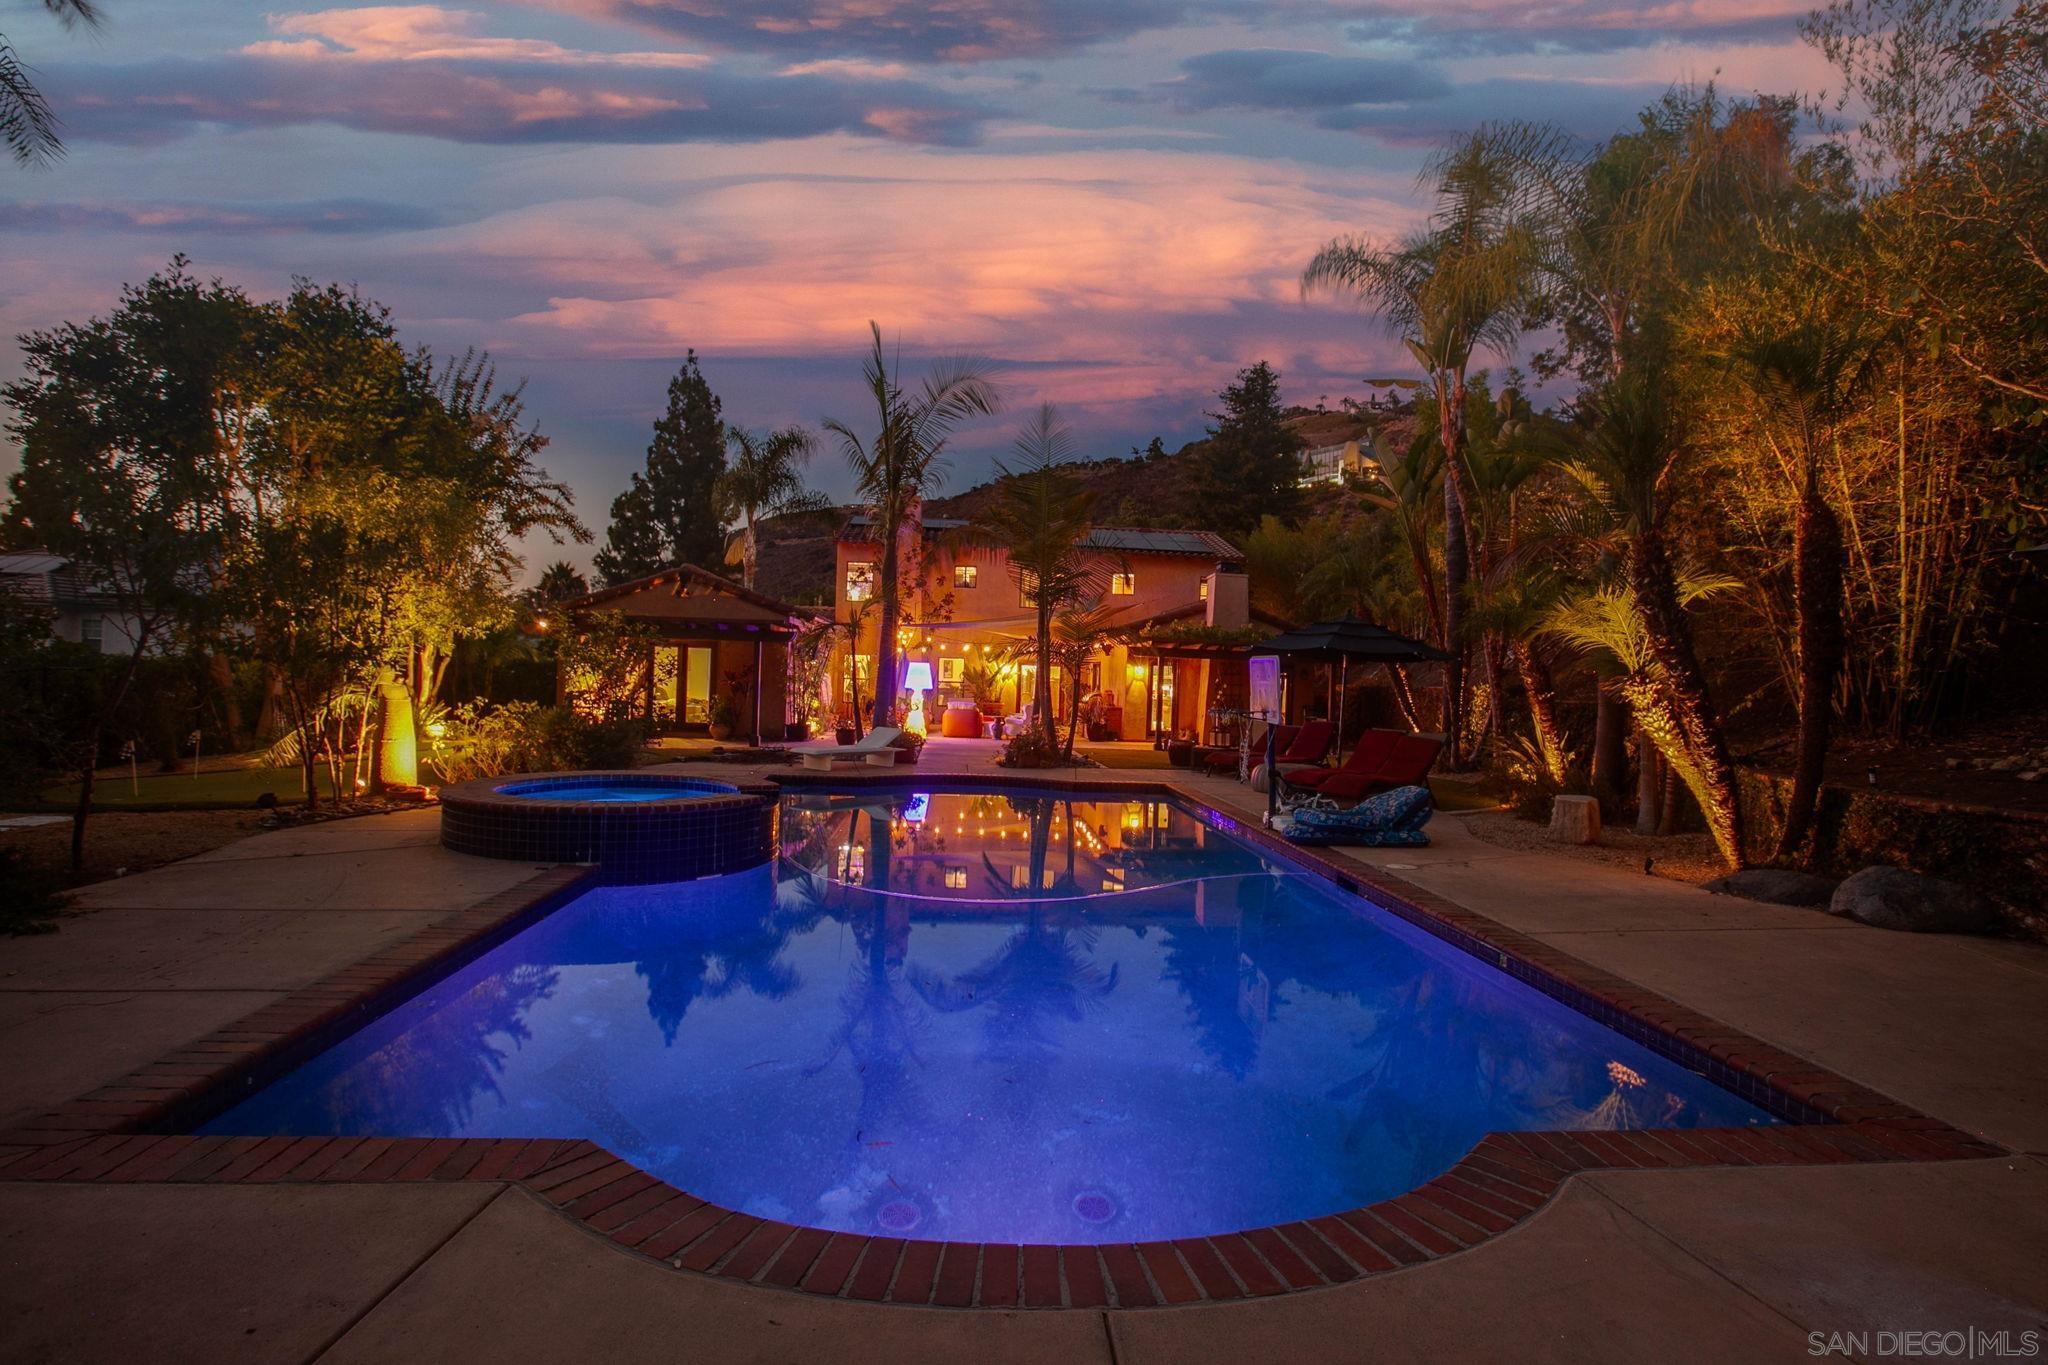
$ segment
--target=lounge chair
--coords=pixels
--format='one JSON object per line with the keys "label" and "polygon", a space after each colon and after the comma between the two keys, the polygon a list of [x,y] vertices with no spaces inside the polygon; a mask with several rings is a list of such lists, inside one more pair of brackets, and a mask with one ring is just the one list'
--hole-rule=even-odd
{"label": "lounge chair", "polygon": [[1369,775],[1377,770],[1393,750],[1394,742],[1402,737],[1399,732],[1384,730],[1368,730],[1362,734],[1354,747],[1341,764],[1334,768],[1278,766],[1282,780],[1288,787],[1316,789],[1341,774]]}
{"label": "lounge chair", "polygon": [[804,753],[802,759],[804,767],[811,770],[832,771],[842,767],[874,766],[879,767],[892,767],[905,757],[914,762],[915,756],[904,742],[904,732],[898,727],[880,727],[867,733],[862,739],[851,745]]}
{"label": "lounge chair", "polygon": [[1368,731],[1341,768],[1282,772],[1283,786],[1337,801],[1353,801],[1394,788],[1423,784],[1442,748],[1440,740],[1390,731]]}
{"label": "lounge chair", "polygon": [[[1312,720],[1299,727],[1281,726],[1273,737],[1274,767],[1284,769],[1291,766],[1318,765],[1326,755],[1334,736],[1334,726],[1327,720]],[[1235,746],[1203,751],[1199,759],[1206,770],[1221,773],[1236,768],[1239,752]],[[1254,767],[1265,763],[1266,747],[1263,733],[1252,741],[1251,762]]]}

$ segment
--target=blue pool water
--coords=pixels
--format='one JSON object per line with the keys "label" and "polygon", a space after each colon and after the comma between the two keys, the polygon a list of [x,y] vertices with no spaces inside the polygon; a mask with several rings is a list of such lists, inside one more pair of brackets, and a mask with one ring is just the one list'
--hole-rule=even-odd
{"label": "blue pool water", "polygon": [[1174,803],[1021,794],[877,794],[784,799],[781,861],[723,879],[593,889],[216,1119],[214,1133],[588,1137],[690,1192],[756,1215],[843,1231],[964,1240],[1087,1243],[1198,1235],[1312,1217],[1403,1192],[1441,1172],[1490,1130],[1718,1125],[1772,1122],[1764,1112],[1401,920],[1272,859]]}
{"label": "blue pool water", "polygon": [[727,783],[686,779],[663,779],[656,781],[626,782],[568,779],[543,779],[501,785],[494,790],[500,795],[550,801],[598,802],[644,802],[710,795],[730,794],[738,789]]}

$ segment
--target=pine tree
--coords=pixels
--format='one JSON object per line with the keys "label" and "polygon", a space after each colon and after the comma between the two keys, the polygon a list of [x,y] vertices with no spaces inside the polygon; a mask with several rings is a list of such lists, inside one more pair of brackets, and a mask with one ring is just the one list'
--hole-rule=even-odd
{"label": "pine tree", "polygon": [[1268,515],[1289,523],[1298,518],[1301,505],[1299,452],[1305,447],[1301,437],[1283,424],[1278,373],[1264,360],[1239,372],[1236,382],[1221,391],[1222,410],[1207,414],[1216,422],[1191,472],[1186,508],[1190,524],[1210,527],[1232,537],[1246,536]]}
{"label": "pine tree", "polygon": [[692,349],[669,385],[667,413],[655,423],[644,472],[634,474],[628,488],[613,501],[606,547],[595,556],[595,568],[609,586],[683,562],[716,567],[724,560],[725,531],[718,483],[725,470],[726,435],[718,397],[709,389]]}

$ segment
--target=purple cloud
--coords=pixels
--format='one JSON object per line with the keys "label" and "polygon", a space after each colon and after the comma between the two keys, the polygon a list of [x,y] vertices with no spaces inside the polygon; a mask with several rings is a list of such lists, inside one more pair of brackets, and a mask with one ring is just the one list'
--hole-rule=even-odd
{"label": "purple cloud", "polygon": [[700,141],[740,142],[848,133],[921,143],[966,144],[977,142],[988,108],[913,82],[844,79],[825,75],[753,75],[720,70],[636,69],[594,65],[551,66],[522,62],[235,56],[221,58],[54,69],[46,82],[71,136],[143,143],[190,124],[268,127],[316,123],[474,143],[658,143]]}
{"label": "purple cloud", "polygon": [[437,225],[438,218],[419,207],[368,200],[331,200],[296,203],[239,205],[183,203],[107,203],[97,204],[46,202],[0,203],[0,228],[26,232],[110,232],[225,235],[338,234],[420,229]]}
{"label": "purple cloud", "polygon": [[808,57],[863,57],[923,61],[971,62],[1052,55],[1170,25],[1213,4],[1188,0],[952,0],[938,5],[925,0],[525,0],[538,7],[624,23],[729,50],[783,53]]}

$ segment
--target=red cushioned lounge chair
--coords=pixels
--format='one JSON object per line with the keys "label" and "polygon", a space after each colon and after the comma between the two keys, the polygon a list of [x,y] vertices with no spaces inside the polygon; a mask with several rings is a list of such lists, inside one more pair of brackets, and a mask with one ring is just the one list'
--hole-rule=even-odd
{"label": "red cushioned lounge chair", "polygon": [[1342,774],[1369,775],[1375,773],[1391,752],[1395,741],[1404,737],[1399,732],[1384,730],[1369,730],[1361,735],[1356,745],[1341,765],[1335,768],[1305,767],[1293,769],[1279,764],[1282,780],[1287,786],[1303,789],[1320,789],[1324,784]]}
{"label": "red cushioned lounge chair", "polygon": [[1355,801],[1381,791],[1424,783],[1442,748],[1441,741],[1415,735],[1396,735],[1388,753],[1377,769],[1369,772],[1346,771],[1334,774],[1316,787],[1316,794],[1338,800]]}

